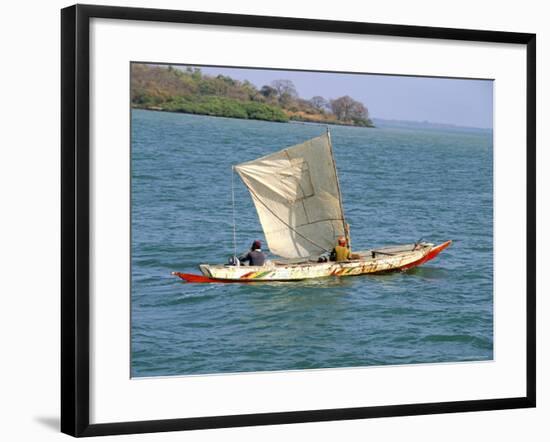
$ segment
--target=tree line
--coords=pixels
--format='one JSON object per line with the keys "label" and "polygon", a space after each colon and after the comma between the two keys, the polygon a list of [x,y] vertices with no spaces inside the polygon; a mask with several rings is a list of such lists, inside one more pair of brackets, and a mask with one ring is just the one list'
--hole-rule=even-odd
{"label": "tree line", "polygon": [[292,120],[373,127],[367,107],[362,103],[347,95],[332,99],[327,99],[321,96],[315,96],[308,100],[300,97],[292,81],[285,79],[275,80],[259,89],[247,80],[241,81],[222,75],[212,76],[206,75],[198,68],[193,67],[179,68],[134,63],[131,68],[131,98],[133,107],[159,110],[274,121],[285,121]]}

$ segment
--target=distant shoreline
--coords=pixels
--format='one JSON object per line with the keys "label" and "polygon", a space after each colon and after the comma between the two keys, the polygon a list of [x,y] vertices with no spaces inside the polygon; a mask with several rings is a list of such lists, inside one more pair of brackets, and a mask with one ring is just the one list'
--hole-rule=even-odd
{"label": "distant shoreline", "polygon": [[210,115],[205,113],[187,112],[174,110],[164,109],[158,106],[149,106],[131,105],[132,110],[143,110],[157,112],[176,113],[181,114],[234,119],[239,120],[262,121],[281,123],[314,125],[327,126],[325,125],[365,128],[376,129],[392,128],[393,129],[416,129],[440,131],[454,131],[484,133],[493,133],[493,128],[480,128],[468,126],[463,126],[441,123],[422,122],[418,121],[406,120],[374,119],[376,125],[372,126],[360,126],[338,122],[327,122],[299,120],[294,119],[285,121],[250,118],[241,118],[233,116],[217,115]]}
{"label": "distant shoreline", "polygon": [[320,120],[297,119],[289,119],[285,121],[277,120],[271,120],[260,118],[247,118],[235,116],[230,116],[193,112],[189,112],[182,110],[175,110],[163,108],[160,106],[145,106],[132,104],[131,109],[161,112],[174,113],[190,115],[206,116],[211,117],[228,118],[242,120],[259,121],[263,121],[279,123],[308,124],[325,126],[323,125],[341,126],[365,128],[375,129],[376,125],[364,126],[346,122],[342,122],[331,120],[324,121]]}
{"label": "distant shoreline", "polygon": [[184,69],[171,67],[162,67],[139,63],[131,65],[131,104],[133,108],[161,111],[254,120],[285,122],[292,121],[360,127],[374,127],[366,106],[360,102],[347,95],[328,100],[321,96],[315,96],[310,99],[304,99],[300,97],[293,83],[289,80],[283,79],[275,80],[259,89],[248,81],[240,81],[224,75],[210,76],[202,73],[199,68],[189,66]]}
{"label": "distant shoreline", "polygon": [[493,131],[493,128],[485,128],[472,126],[458,125],[450,123],[440,123],[428,121],[403,120],[399,119],[395,119],[375,118],[374,116],[373,120],[376,124],[376,126],[382,128],[387,127],[409,129],[420,129],[443,130],[468,131],[473,132],[480,132],[489,133]]}

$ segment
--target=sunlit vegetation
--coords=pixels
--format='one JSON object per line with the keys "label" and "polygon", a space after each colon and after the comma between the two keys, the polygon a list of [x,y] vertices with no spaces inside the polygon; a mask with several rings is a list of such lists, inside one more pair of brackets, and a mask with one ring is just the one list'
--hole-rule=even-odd
{"label": "sunlit vegetation", "polygon": [[373,127],[367,108],[361,103],[348,96],[332,99],[316,96],[308,100],[300,98],[293,83],[287,79],[276,80],[259,88],[248,81],[239,81],[223,75],[213,76],[206,75],[198,68],[178,68],[171,66],[159,66],[134,63],[131,69],[131,101],[134,108],[248,119],[284,122],[291,120],[322,123]]}

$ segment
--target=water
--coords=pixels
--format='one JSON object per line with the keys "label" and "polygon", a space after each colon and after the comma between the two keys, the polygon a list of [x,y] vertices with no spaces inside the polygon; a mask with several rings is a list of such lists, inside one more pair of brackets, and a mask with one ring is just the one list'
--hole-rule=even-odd
{"label": "water", "polygon": [[[232,252],[231,165],[261,156],[323,133],[322,126],[251,121],[136,110],[132,112],[132,373],[135,377],[422,363],[489,360],[493,358],[492,201],[492,133],[479,131],[330,127],[347,220],[351,225],[354,250],[396,243],[409,243],[421,238],[438,243],[452,238],[455,243],[435,260],[409,272],[290,283],[270,283],[259,285],[223,284],[187,284],[169,274],[173,271],[198,273],[198,263],[225,263]],[[238,253],[247,249],[254,238],[264,239],[250,197],[240,180],[235,177]]]}

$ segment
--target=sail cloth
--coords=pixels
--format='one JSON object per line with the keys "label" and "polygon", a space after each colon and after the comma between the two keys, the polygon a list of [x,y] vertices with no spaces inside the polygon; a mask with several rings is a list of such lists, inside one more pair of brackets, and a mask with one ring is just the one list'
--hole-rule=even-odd
{"label": "sail cloth", "polygon": [[235,169],[250,192],[270,250],[273,254],[286,258],[298,258],[315,257],[326,251],[332,250],[338,237],[345,235],[345,224],[336,170],[328,133],[321,136],[258,159],[236,165]]}

